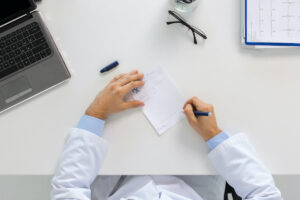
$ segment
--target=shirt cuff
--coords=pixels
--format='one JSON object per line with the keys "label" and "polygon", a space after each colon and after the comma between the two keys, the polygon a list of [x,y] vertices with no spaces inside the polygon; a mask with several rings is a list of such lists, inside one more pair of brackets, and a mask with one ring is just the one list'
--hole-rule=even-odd
{"label": "shirt cuff", "polygon": [[212,138],[206,142],[207,144],[210,148],[212,150],[218,146],[218,145],[222,143],[230,137],[227,133],[223,132],[220,132],[220,133]]}
{"label": "shirt cuff", "polygon": [[102,134],[105,123],[105,121],[97,118],[86,115],[83,115],[80,120],[77,126],[77,128],[89,131],[90,132],[99,136],[103,135]]}

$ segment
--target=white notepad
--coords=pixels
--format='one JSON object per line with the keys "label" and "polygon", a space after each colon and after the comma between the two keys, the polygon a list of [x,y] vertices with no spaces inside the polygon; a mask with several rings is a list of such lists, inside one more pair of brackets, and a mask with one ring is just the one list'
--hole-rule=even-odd
{"label": "white notepad", "polygon": [[294,1],[286,0],[246,0],[246,24],[247,28],[246,33],[248,43],[270,43],[281,44],[279,43],[289,44],[300,45],[300,0],[292,0]]}
{"label": "white notepad", "polygon": [[161,135],[166,131],[173,126],[178,122],[185,118],[182,108],[185,102],[185,100],[181,94],[178,91],[174,85],[170,80],[162,68],[158,68],[144,75],[145,84],[143,87],[134,89],[131,93],[131,98],[142,101],[146,104],[143,108],[143,111],[146,116],[159,135]]}

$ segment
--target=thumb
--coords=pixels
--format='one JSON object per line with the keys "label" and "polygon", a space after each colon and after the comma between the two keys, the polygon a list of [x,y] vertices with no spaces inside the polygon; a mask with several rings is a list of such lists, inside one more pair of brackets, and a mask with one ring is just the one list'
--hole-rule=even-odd
{"label": "thumb", "polygon": [[136,108],[137,107],[144,106],[144,103],[140,101],[134,100],[132,101],[126,102],[122,105],[124,105],[124,109]]}
{"label": "thumb", "polygon": [[193,124],[197,122],[197,119],[195,115],[194,116],[193,108],[191,104],[187,104],[185,107],[184,112],[190,124]]}

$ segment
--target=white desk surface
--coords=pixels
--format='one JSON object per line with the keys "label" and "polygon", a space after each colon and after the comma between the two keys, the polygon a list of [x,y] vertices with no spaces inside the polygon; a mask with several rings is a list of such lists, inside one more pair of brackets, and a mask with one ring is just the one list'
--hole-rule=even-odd
{"label": "white desk surface", "polygon": [[[195,95],[214,104],[220,127],[230,133],[245,132],[266,165],[274,174],[300,174],[300,168],[300,49],[260,50],[243,49],[240,44],[240,5],[235,0],[221,1],[200,0],[200,4],[196,11],[187,16],[188,21],[204,30],[208,36],[208,40],[196,46],[192,43],[192,35],[174,27],[165,25],[168,16],[169,0],[152,1],[128,0],[91,0],[87,1],[77,0],[44,0],[39,8],[73,75],[70,81],[42,95],[0,115],[1,138],[0,143],[0,174],[53,174],[66,137],[70,128],[75,126],[86,108],[97,93],[116,75],[136,68],[145,73],[158,65],[163,66],[175,82],[178,89],[187,99]],[[139,109],[112,116],[107,121],[103,136],[110,144],[109,151],[99,173],[104,174],[210,174],[215,173],[207,157],[209,149],[199,136],[190,128],[185,120],[178,124],[160,138]],[[116,69],[104,76],[98,75],[98,69],[117,59],[122,64]]]}

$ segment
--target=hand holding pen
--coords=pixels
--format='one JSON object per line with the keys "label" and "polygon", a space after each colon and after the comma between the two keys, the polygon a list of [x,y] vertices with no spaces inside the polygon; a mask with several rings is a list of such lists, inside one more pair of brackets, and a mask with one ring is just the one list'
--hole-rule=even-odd
{"label": "hand holding pen", "polygon": [[197,97],[193,97],[186,102],[183,108],[189,123],[200,136],[202,136],[205,141],[207,141],[222,131],[218,128],[214,112],[214,108],[211,104],[207,104],[202,101]]}

